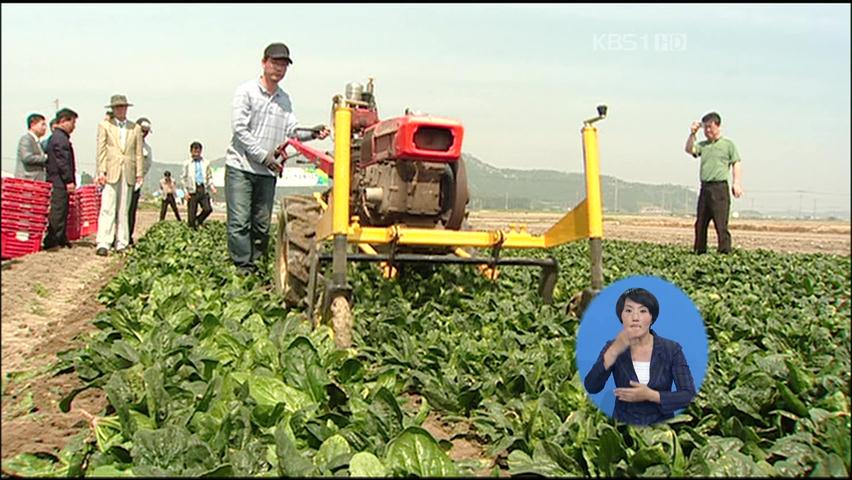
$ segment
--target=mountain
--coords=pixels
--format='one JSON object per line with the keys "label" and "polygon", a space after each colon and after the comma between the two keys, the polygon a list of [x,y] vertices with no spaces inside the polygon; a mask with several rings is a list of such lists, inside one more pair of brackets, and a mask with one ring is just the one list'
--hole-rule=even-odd
{"label": "mountain", "polygon": [[[463,154],[471,197],[470,210],[499,210],[564,212],[576,206],[585,196],[585,180],[582,174],[540,169],[531,170],[499,168],[489,164],[470,154]],[[697,190],[686,186],[667,184],[651,184],[625,181],[616,177],[601,175],[601,190],[604,213],[694,215],[697,201]],[[143,188],[149,193],[158,188],[158,182],[165,170],[169,170],[179,179],[182,165],[154,163]],[[805,218],[811,216],[813,212],[789,211],[772,212],[746,209],[735,213],[741,217],[755,218],[769,216],[777,218]],[[849,211],[820,211],[816,217],[849,219]],[[277,196],[289,194],[305,194],[317,190],[309,188],[279,188]],[[211,161],[213,168],[224,167],[224,157]],[[220,188],[214,197],[214,201],[224,201],[224,189]]]}
{"label": "mountain", "polygon": [[[463,154],[471,196],[471,209],[484,209],[546,211],[565,211],[575,206],[586,196],[585,179],[583,174],[538,169],[526,170],[497,168],[469,154]],[[687,187],[669,184],[657,185],[629,182],[611,176],[601,175],[602,204],[605,212],[693,214],[698,193]]]}

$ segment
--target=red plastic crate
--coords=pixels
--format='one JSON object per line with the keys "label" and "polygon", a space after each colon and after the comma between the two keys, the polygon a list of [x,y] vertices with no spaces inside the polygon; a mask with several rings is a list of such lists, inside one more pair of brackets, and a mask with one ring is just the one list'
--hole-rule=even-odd
{"label": "red plastic crate", "polygon": [[79,240],[82,236],[80,226],[79,228],[79,223],[73,224],[70,223],[66,225],[66,239],[69,241],[75,241]]}
{"label": "red plastic crate", "polygon": [[41,199],[46,198],[49,200],[51,194],[51,190],[35,188],[23,188],[16,186],[7,186],[0,189],[0,194],[6,196],[10,194],[25,197],[35,197]]}
{"label": "red plastic crate", "polygon": [[0,220],[0,230],[13,233],[20,232],[29,232],[36,235],[42,235],[47,228],[48,224],[47,219],[38,221],[18,220],[12,220],[7,218]]}
{"label": "red plastic crate", "polygon": [[25,205],[12,203],[6,204],[4,203],[1,208],[3,212],[15,213],[20,215],[24,215],[36,218],[46,217],[49,212],[49,206],[31,205]]}
{"label": "red plastic crate", "polygon": [[89,185],[84,185],[77,188],[77,191],[82,193],[89,194],[98,194],[98,186],[94,184],[87,184]]}
{"label": "red plastic crate", "polygon": [[47,224],[48,219],[47,215],[37,215],[27,212],[21,212],[10,209],[3,209],[0,213],[0,219],[4,223],[7,221],[12,221],[42,224]]}
{"label": "red plastic crate", "polygon": [[80,233],[80,237],[85,237],[97,233],[98,224],[96,220],[94,221],[89,221],[85,220],[81,222]]}
{"label": "red plastic crate", "polygon": [[[79,240],[80,236],[81,216],[79,203],[75,202],[69,201],[69,205],[68,212],[66,216],[66,238],[70,241],[74,241]],[[72,194],[69,198],[75,198],[76,194]]]}
{"label": "red plastic crate", "polygon": [[2,177],[2,181],[0,181],[0,187],[4,190],[8,189],[12,190],[16,189],[25,191],[36,192],[50,192],[52,186],[51,182],[47,182],[16,178],[12,177]]}
{"label": "red plastic crate", "polygon": [[3,229],[0,233],[0,255],[4,259],[19,257],[28,254],[38,252],[41,248],[43,233],[37,234],[27,231],[14,231]]}
{"label": "red plastic crate", "polygon": [[13,201],[4,201],[0,205],[0,209],[12,212],[27,213],[38,215],[46,215],[49,210],[49,204],[32,203],[28,203]]}
{"label": "red plastic crate", "polygon": [[4,239],[10,242],[10,246],[4,248],[7,253],[14,250],[18,253],[28,253],[33,249],[27,240],[15,240],[15,235],[22,237],[35,236],[40,241],[48,222],[48,215],[52,186],[49,182],[45,182],[7,177],[3,177],[0,183],[2,190],[0,190],[0,229],[5,234]]}
{"label": "red plastic crate", "polygon": [[3,203],[13,202],[17,202],[31,204],[40,204],[49,205],[50,201],[50,192],[35,192],[37,193],[11,188],[4,188],[0,193],[0,199],[2,199]]}

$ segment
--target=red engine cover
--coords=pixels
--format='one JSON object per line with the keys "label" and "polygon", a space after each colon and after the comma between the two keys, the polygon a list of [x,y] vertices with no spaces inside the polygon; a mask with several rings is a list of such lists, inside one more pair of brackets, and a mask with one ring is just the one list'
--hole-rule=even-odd
{"label": "red engine cover", "polygon": [[402,159],[438,162],[455,162],[461,155],[461,148],[463,137],[463,125],[457,121],[438,117],[409,115],[382,121],[368,128],[371,145],[371,156],[370,163],[377,161]]}

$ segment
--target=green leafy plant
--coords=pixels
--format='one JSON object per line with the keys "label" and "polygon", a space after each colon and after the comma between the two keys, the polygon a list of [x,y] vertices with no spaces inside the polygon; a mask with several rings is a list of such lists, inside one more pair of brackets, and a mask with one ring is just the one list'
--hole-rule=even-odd
{"label": "green leafy plant", "polygon": [[[354,349],[336,350],[328,325],[312,330],[301,312],[285,308],[270,288],[271,259],[266,259],[258,276],[238,276],[228,257],[224,223],[211,221],[196,232],[176,221],[156,224],[137,242],[123,269],[98,295],[106,310],[93,321],[99,330],[83,348],[61,353],[57,371],[75,370],[84,385],[66,394],[59,406],[67,412],[77,394],[88,388],[104,389],[110,406],[93,421],[95,432],[55,456],[25,454],[3,463],[3,471],[23,475],[58,475],[73,471],[87,475],[280,476],[445,476],[472,475],[471,462],[452,461],[445,450],[451,443],[437,441],[422,426],[433,411],[447,423],[466,426],[459,435],[482,446],[496,473],[579,476],[850,475],[850,258],[740,250],[726,256],[694,256],[681,247],[610,241],[604,242],[606,284],[630,275],[658,275],[683,288],[702,313],[710,343],[707,374],[698,396],[681,415],[664,424],[638,429],[606,418],[587,398],[573,358],[578,319],[564,310],[571,296],[588,285],[588,246],[577,242],[550,251],[504,252],[508,255],[556,256],[561,266],[553,305],[543,305],[537,293],[537,271],[516,267],[504,267],[496,284],[483,278],[474,269],[452,266],[405,270],[399,279],[386,280],[370,265],[350,265],[348,277],[353,287]],[[422,400],[419,408],[404,407],[413,394]]]}

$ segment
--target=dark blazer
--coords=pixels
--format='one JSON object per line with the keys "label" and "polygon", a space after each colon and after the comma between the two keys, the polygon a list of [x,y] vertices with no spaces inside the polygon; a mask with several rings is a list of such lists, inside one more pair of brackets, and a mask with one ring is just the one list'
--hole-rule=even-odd
{"label": "dark blazer", "polygon": [[[674,411],[686,407],[692,400],[696,392],[694,382],[680,343],[659,336],[652,328],[650,332],[653,336],[653,347],[651,359],[648,387],[660,393],[660,404],[649,402],[624,402],[616,398],[613,417],[617,420],[636,425],[649,425],[674,417]],[[628,388],[630,380],[638,382],[638,377],[634,369],[629,349],[625,350],[608,370],[604,368],[603,355],[614,341],[610,340],[605,345],[592,368],[585,377],[584,384],[587,391],[593,394],[602,391],[611,373],[617,388]],[[672,384],[676,385],[676,390],[672,391]]]}
{"label": "dark blazer", "polygon": [[48,143],[47,156],[47,181],[53,183],[54,186],[64,188],[67,184],[76,182],[75,177],[76,170],[74,150],[69,138],[69,134],[62,129],[57,127],[53,132]]}
{"label": "dark blazer", "polygon": [[40,181],[45,181],[46,176],[45,171],[47,158],[39,142],[27,131],[20,139],[18,144],[17,153],[16,177]]}

